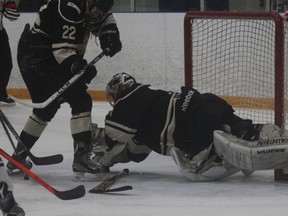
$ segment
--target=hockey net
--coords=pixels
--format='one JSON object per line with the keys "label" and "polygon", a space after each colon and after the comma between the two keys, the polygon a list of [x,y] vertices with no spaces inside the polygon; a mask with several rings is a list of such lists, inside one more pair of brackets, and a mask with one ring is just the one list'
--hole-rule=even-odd
{"label": "hockey net", "polygon": [[[277,13],[248,13],[226,12],[191,12],[186,13],[184,20],[185,86],[192,86],[202,93],[209,92],[213,93],[227,100],[235,109],[237,114],[243,118],[251,119],[256,123],[261,123],[274,122],[279,126],[286,126],[285,101],[286,95],[285,72],[286,67],[285,49],[286,45],[285,36],[285,25],[283,17]],[[288,169],[275,170],[275,180],[288,180]]]}

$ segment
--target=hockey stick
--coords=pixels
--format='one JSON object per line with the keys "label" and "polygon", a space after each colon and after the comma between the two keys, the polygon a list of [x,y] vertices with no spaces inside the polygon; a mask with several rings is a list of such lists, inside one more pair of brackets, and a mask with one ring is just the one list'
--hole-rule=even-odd
{"label": "hockey stick", "polygon": [[103,51],[88,64],[75,75],[68,81],[59,89],[53,94],[45,101],[40,103],[26,102],[23,101],[11,95],[9,95],[12,99],[21,104],[26,106],[38,109],[41,109],[46,107],[52,102],[60,95],[65,91],[76,81],[85,73],[88,67],[93,65],[101,59],[104,55]]}
{"label": "hockey stick", "polygon": [[4,128],[6,135],[7,135],[10,142],[12,146],[14,151],[16,151],[16,148],[14,143],[9,132],[5,123],[2,117],[0,115],[0,120],[3,128]]}
{"label": "hockey stick", "polygon": [[90,190],[89,189],[89,193],[98,193],[115,192],[124,191],[128,190],[132,190],[133,189],[132,186],[124,186],[116,188],[110,189],[106,189],[116,182],[116,180],[128,174],[129,173],[129,169],[127,169],[127,168],[122,171],[118,173],[107,179],[106,179],[96,186]]}
{"label": "hockey stick", "polygon": [[57,190],[47,183],[42,179],[30,170],[23,165],[17,161],[15,160],[3,150],[0,147],[0,155],[1,155],[17,167],[44,187],[49,191],[60,199],[63,200],[68,200],[80,198],[84,196],[85,194],[85,187],[82,185],[78,186],[75,188],[69,190],[63,191],[61,191]]}
{"label": "hockey stick", "polygon": [[[39,165],[47,165],[61,163],[63,160],[63,155],[60,154],[43,157],[37,157],[32,154],[26,147],[24,143],[21,141],[20,137],[7,118],[1,109],[0,110],[0,114],[1,122],[5,123],[6,125],[14,136],[18,143],[22,145],[27,154],[31,159],[34,164]],[[15,148],[15,146],[12,147]],[[5,130],[5,127],[4,128]]]}

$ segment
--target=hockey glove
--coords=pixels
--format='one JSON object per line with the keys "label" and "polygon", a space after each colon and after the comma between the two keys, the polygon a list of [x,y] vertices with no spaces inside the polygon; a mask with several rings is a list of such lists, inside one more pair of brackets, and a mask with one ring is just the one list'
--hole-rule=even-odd
{"label": "hockey glove", "polygon": [[102,29],[102,33],[99,37],[101,47],[105,55],[108,56],[112,57],[122,49],[122,44],[120,40],[120,36],[119,31],[116,24],[109,24]]}
{"label": "hockey glove", "polygon": [[[85,72],[80,79],[85,83],[88,84],[90,84],[92,79],[97,75],[97,71],[95,66],[93,65],[92,65],[88,67]],[[77,74],[87,65],[87,61],[84,59],[80,59],[78,60],[72,64],[71,68],[71,72],[73,75]]]}
{"label": "hockey glove", "polygon": [[18,8],[15,2],[11,1],[8,1],[4,6],[4,13],[3,13],[6,18],[11,21],[13,21],[17,20],[20,15],[19,10],[18,12]]}

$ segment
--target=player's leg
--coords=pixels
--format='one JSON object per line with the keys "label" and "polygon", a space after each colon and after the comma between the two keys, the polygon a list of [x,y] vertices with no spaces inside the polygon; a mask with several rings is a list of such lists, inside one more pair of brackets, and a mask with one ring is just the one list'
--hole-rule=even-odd
{"label": "player's leg", "polygon": [[13,186],[7,174],[2,160],[0,156],[0,208],[2,211],[3,215],[18,216],[23,216],[25,215],[24,211],[18,204],[15,200],[13,194]]}
{"label": "player's leg", "polygon": [[92,100],[90,96],[86,90],[86,85],[80,80],[72,85],[64,94],[64,100],[67,101],[72,109],[72,117],[70,121],[71,134],[73,138],[74,144],[74,158],[72,167],[74,172],[79,173],[95,173],[102,172],[97,165],[96,155],[93,152],[93,147],[91,137],[92,137],[91,126],[92,125],[91,120]]}
{"label": "player's leg", "polygon": [[[36,51],[30,48],[27,44],[23,44],[23,41],[20,40],[18,47],[18,53],[17,57],[18,63],[22,77],[28,89],[31,96],[33,102],[43,102],[54,93],[57,89],[57,82],[63,78],[57,76],[61,71],[58,65],[53,57],[47,57],[46,54],[41,54],[41,51],[38,50]],[[60,107],[60,103],[57,99],[48,106],[43,109],[33,109],[33,113],[29,116],[23,129],[20,135],[21,142],[25,145],[25,147],[20,143],[17,144],[16,150],[13,155],[13,159],[14,158],[26,166],[26,167],[31,168],[32,164],[30,161],[27,161],[27,154],[24,148],[30,150],[41,135],[45,129],[49,121],[53,118],[57,111]],[[18,170],[12,163],[8,163],[7,168],[11,171]]]}
{"label": "player's leg", "polygon": [[0,69],[1,67],[0,76],[0,104],[2,105],[6,105],[10,106],[15,105],[15,103],[9,96],[8,98],[7,90],[6,90],[10,77],[13,65],[12,62],[11,51],[8,36],[6,31],[3,27],[0,31],[0,57],[1,55],[0,62]]}

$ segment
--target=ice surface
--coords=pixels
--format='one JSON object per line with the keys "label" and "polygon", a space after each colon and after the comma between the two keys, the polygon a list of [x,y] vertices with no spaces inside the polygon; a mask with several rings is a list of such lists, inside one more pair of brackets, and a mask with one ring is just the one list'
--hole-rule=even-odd
{"label": "ice surface", "polygon": [[[114,194],[91,194],[87,191],[100,182],[72,182],[72,171],[73,147],[69,128],[70,110],[68,105],[63,105],[46,129],[41,137],[31,151],[35,156],[44,156],[61,153],[64,157],[64,161],[60,164],[47,166],[35,166],[31,169],[44,180],[58,190],[67,190],[82,184],[86,187],[87,194],[82,198],[69,201],[62,201],[40,185],[32,181],[25,181],[20,176],[11,178],[14,185],[14,191],[15,197],[25,210],[27,216],[145,216],[174,216],[178,215],[205,216],[279,216],[286,215],[288,210],[288,184],[274,182],[273,171],[257,171],[251,177],[246,177],[240,173],[217,182],[193,183],[185,179],[178,171],[176,166],[171,158],[152,153],[144,162],[123,164],[112,167],[112,171],[119,171],[125,168],[130,168],[130,174],[117,182],[112,188],[127,185],[133,186],[133,190]],[[31,113],[31,109],[18,104],[14,107],[0,107],[20,135],[26,120]],[[93,103],[93,121],[103,126],[104,117],[110,108],[108,103]],[[12,147],[1,126],[0,135],[1,148],[12,154]]]}

